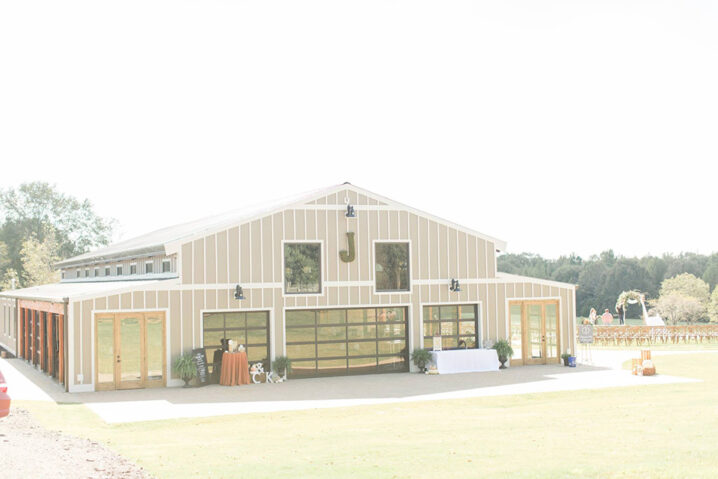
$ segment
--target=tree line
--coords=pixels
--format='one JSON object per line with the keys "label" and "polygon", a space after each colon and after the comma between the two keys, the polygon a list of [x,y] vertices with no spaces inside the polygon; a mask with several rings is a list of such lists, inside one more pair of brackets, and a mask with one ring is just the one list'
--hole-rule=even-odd
{"label": "tree line", "polygon": [[[659,256],[646,256],[639,258],[618,256],[610,249],[599,254],[585,259],[573,254],[555,259],[547,259],[532,253],[504,254],[497,258],[498,271],[576,284],[576,311],[578,316],[588,316],[591,308],[596,308],[599,315],[606,308],[614,314],[617,298],[623,291],[637,290],[645,294],[650,306],[671,322],[718,320],[718,270],[718,253],[703,255],[694,253],[666,254]],[[627,317],[641,318],[641,308],[638,304],[628,306]]]}
{"label": "tree line", "polygon": [[80,200],[57,191],[55,186],[45,182],[24,183],[17,188],[0,190],[0,290],[27,287],[59,281],[59,275],[53,266],[57,262],[110,243],[114,220],[101,217],[95,213],[89,200]]}

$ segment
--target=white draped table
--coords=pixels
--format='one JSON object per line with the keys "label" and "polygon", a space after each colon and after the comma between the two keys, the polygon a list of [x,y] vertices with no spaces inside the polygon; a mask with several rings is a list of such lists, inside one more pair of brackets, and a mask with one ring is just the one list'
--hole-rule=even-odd
{"label": "white draped table", "polygon": [[437,368],[439,374],[446,374],[470,372],[495,371],[499,370],[500,365],[496,351],[493,349],[456,349],[458,350],[435,351],[431,351],[432,361]]}

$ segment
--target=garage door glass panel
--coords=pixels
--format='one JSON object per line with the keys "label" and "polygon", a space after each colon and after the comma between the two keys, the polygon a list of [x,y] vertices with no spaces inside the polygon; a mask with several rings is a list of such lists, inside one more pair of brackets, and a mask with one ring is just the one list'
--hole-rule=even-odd
{"label": "garage door glass panel", "polygon": [[[287,355],[294,362],[318,358],[316,375],[341,375],[368,372],[376,372],[377,358],[383,354],[390,360],[393,369],[407,370],[406,338],[407,330],[405,308],[371,308],[361,309],[348,309],[304,311],[299,315],[294,312],[287,312],[286,320]],[[291,376],[299,377],[313,374],[307,368],[298,370],[293,369]],[[301,325],[311,322],[307,319],[311,313],[315,315],[312,319],[311,326]],[[378,352],[379,345],[381,340],[382,353]],[[296,320],[304,316],[304,321]],[[316,316],[316,324],[312,321]]]}

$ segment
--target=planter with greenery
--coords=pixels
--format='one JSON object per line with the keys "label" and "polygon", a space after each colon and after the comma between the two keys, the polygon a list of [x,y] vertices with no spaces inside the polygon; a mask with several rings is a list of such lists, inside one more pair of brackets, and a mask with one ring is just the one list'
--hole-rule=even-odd
{"label": "planter with greenery", "polygon": [[189,383],[192,379],[196,377],[197,373],[196,366],[190,353],[186,353],[176,358],[173,365],[174,370],[185,383],[183,387],[189,387]]}
{"label": "planter with greenery", "polygon": [[561,358],[563,361],[565,367],[569,366],[569,362],[570,354],[566,353],[562,353],[564,354],[561,354]]}
{"label": "planter with greenery", "polygon": [[285,380],[287,373],[291,371],[291,361],[288,357],[284,356],[277,356],[272,363],[272,370]]}
{"label": "planter with greenery", "polygon": [[507,340],[503,339],[499,339],[493,346],[497,353],[499,360],[501,364],[500,369],[506,369],[505,363],[509,358],[513,356],[514,352],[511,346]]}
{"label": "planter with greenery", "polygon": [[411,355],[411,359],[421,372],[424,372],[427,364],[431,361],[431,353],[429,350],[422,348],[415,348]]}

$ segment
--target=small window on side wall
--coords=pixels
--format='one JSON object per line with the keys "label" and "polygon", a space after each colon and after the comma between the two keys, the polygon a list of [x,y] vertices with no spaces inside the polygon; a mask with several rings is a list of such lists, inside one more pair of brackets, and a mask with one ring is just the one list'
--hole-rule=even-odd
{"label": "small window on side wall", "polygon": [[409,280],[409,243],[403,243],[391,242],[383,243],[377,242],[375,245],[375,286],[377,292],[409,291],[410,287]]}
{"label": "small window on side wall", "polygon": [[162,273],[166,273],[171,272],[171,262],[168,260],[163,260],[162,263]]}
{"label": "small window on side wall", "polygon": [[321,293],[321,243],[284,243],[285,294],[296,294]]}
{"label": "small window on side wall", "polygon": [[145,264],[145,274],[149,274],[153,273],[153,264],[152,262],[148,262],[146,263]]}
{"label": "small window on side wall", "polygon": [[123,275],[123,267],[118,265],[116,268],[116,275],[119,276]]}
{"label": "small window on side wall", "polygon": [[135,264],[131,264],[130,267],[130,274],[133,275],[137,274],[137,265]]}

